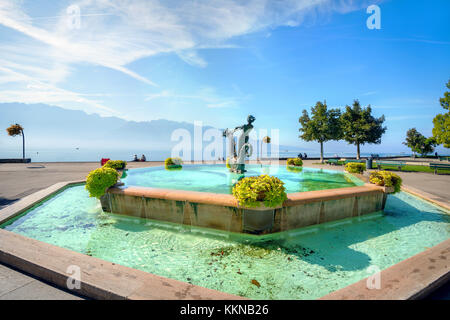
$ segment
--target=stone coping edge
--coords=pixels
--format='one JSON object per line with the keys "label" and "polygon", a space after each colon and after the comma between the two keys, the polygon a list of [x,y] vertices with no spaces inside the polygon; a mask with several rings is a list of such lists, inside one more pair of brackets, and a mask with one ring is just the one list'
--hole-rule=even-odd
{"label": "stone coping edge", "polygon": [[380,289],[368,289],[367,286],[370,277],[364,279],[322,297],[321,300],[409,300],[420,299],[425,297],[450,280],[450,238],[435,246],[402,261],[380,272]]}
{"label": "stone coping edge", "polygon": [[410,186],[404,185],[403,185],[401,189],[406,192],[410,193],[422,199],[432,203],[433,204],[443,208],[449,211],[450,211],[450,205],[441,201],[437,200],[433,195],[417,189]]}
{"label": "stone coping edge", "polygon": [[[124,299],[135,300],[174,300],[241,300],[245,298],[211,289],[205,288],[177,280],[171,279],[113,263],[29,238],[5,230],[0,228],[0,262],[26,272],[56,285],[70,290],[80,295],[95,299],[120,300]],[[68,288],[67,283],[73,283],[73,279],[70,278],[75,270],[79,270],[80,288]]]}

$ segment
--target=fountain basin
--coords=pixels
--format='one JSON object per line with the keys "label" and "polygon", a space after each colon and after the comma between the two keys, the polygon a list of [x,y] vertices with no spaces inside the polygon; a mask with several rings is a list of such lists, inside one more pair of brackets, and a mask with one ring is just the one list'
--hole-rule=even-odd
{"label": "fountain basin", "polygon": [[[327,222],[365,215],[383,210],[389,190],[370,184],[365,184],[362,180],[351,174],[338,171],[301,167],[294,171],[284,166],[266,165],[246,165],[246,174],[231,173],[222,165],[188,165],[177,171],[166,170],[162,167],[143,168],[127,170],[122,177],[123,187],[117,186],[110,188],[101,199],[102,211],[154,220],[240,233],[247,233],[260,235],[285,231]],[[268,173],[284,181],[288,199],[278,208],[267,208],[262,204],[256,208],[241,207],[231,193],[233,185],[241,178],[247,176],[255,176]]]}
{"label": "fountain basin", "polygon": [[[113,214],[103,214],[98,200],[89,197],[82,184],[61,183],[30,196],[0,211],[0,246],[0,261],[9,264],[64,287],[68,276],[67,267],[75,264],[81,266],[83,283],[78,293],[95,298],[132,298],[163,299],[184,297],[188,299],[226,299],[238,296],[256,299],[316,299],[372,275],[374,265],[382,271],[382,283],[398,283],[394,286],[382,285],[381,290],[354,289],[344,290],[342,296],[360,298],[366,293],[376,293],[380,298],[405,299],[426,291],[442,277],[448,275],[448,268],[438,262],[448,257],[449,233],[449,212],[404,192],[388,196],[384,214],[376,214],[263,236],[217,231]],[[416,263],[407,268],[403,267],[411,256]],[[394,278],[390,277],[390,267],[398,271]],[[262,286],[256,287],[251,280],[256,279]],[[417,263],[424,267],[416,273]]]}

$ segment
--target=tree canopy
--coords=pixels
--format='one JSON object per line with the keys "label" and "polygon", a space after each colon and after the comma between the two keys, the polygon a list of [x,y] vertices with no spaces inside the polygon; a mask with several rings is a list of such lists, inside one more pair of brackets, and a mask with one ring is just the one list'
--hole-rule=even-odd
{"label": "tree canopy", "polygon": [[[445,91],[447,92],[444,92],[444,97],[440,98],[440,103],[443,108],[447,110],[450,110],[450,93],[449,91]],[[446,85],[447,88],[450,89],[450,80],[449,80]]]}
{"label": "tree canopy", "polygon": [[13,136],[22,135],[23,131],[23,130],[22,126],[18,124],[14,124],[7,128],[6,130],[9,136]]}
{"label": "tree canopy", "polygon": [[352,107],[346,105],[346,110],[341,117],[341,122],[342,132],[344,140],[351,144],[357,145],[357,158],[360,159],[360,145],[364,145],[366,143],[373,144],[377,144],[381,143],[381,138],[387,128],[382,126],[385,120],[384,115],[379,118],[373,117],[370,105],[365,108],[361,108],[359,101],[355,100]]}
{"label": "tree canopy", "polygon": [[[437,144],[443,144],[445,148],[450,148],[450,92],[444,92],[444,97],[440,98],[440,104],[445,110],[449,110],[445,113],[436,115],[436,116],[433,120],[434,127],[432,132]],[[450,79],[446,85],[449,90],[450,88]]]}
{"label": "tree canopy", "polygon": [[415,127],[407,131],[405,142],[402,143],[406,145],[415,153],[418,153],[422,155],[425,155],[433,152],[436,145],[436,141],[434,137],[427,138],[417,131]]}
{"label": "tree canopy", "polygon": [[311,118],[306,110],[303,110],[302,116],[298,119],[301,126],[299,130],[301,133],[300,138],[306,141],[318,141],[321,145],[321,161],[323,161],[323,143],[330,140],[338,140],[341,138],[340,121],[339,122],[340,114],[340,109],[328,109],[326,102],[317,102],[315,106],[311,108]]}

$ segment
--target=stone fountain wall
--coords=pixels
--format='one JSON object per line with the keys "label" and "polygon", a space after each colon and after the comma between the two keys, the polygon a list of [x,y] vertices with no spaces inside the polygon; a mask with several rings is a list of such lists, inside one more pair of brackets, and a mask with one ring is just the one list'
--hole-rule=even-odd
{"label": "stone fountain wall", "polygon": [[382,187],[367,184],[366,186],[305,192],[288,194],[288,200],[279,208],[264,208],[248,209],[239,207],[233,196],[229,195],[188,191],[133,187],[124,189],[118,188],[111,188],[101,199],[102,207],[105,212],[174,223],[241,233],[263,234],[279,232],[348,218],[361,216],[382,211],[385,204],[387,191]]}

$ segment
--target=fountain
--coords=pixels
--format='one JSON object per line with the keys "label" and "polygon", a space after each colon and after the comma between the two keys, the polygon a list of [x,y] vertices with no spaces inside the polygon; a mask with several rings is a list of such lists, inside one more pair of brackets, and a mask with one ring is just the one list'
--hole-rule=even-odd
{"label": "fountain", "polygon": [[[388,188],[365,183],[357,177],[348,173],[312,168],[291,171],[289,166],[244,164],[245,158],[252,155],[253,149],[248,139],[256,118],[249,114],[246,124],[230,129],[225,129],[222,135],[228,139],[228,170],[222,165],[179,165],[178,171],[168,170],[162,167],[144,168],[127,170],[122,179],[121,183],[109,188],[100,200],[103,211],[153,220],[240,233],[262,234],[275,233],[327,222],[365,215],[382,211],[385,205],[387,194],[393,192]],[[253,181],[259,179],[273,179],[281,187],[276,192],[273,182],[266,184],[245,185],[241,191],[232,190],[240,179],[245,177],[255,177],[245,181]],[[261,196],[261,192],[268,192],[272,197],[281,191],[280,201],[267,201]],[[234,134],[241,131],[236,144]],[[256,198],[251,192],[258,189]],[[165,165],[174,160],[169,158]]]}
{"label": "fountain", "polygon": [[[230,168],[231,172],[242,174],[246,172],[245,167],[245,157],[251,157],[253,150],[252,146],[249,142],[249,134],[253,128],[252,124],[256,119],[250,114],[247,118],[247,124],[239,126],[232,130],[228,129],[224,130],[223,135],[225,137],[228,139],[228,152]],[[234,137],[234,133],[239,130],[243,130],[238,139],[237,151],[236,149],[236,145]]]}

